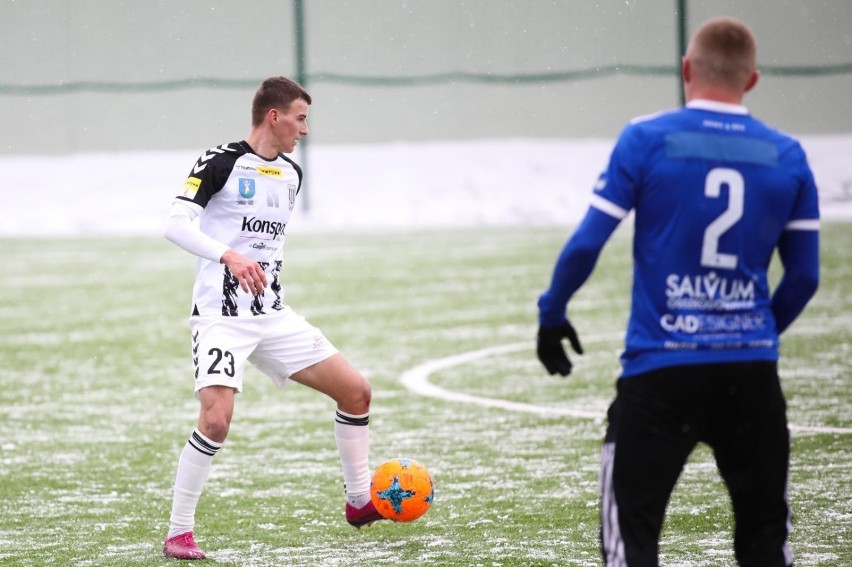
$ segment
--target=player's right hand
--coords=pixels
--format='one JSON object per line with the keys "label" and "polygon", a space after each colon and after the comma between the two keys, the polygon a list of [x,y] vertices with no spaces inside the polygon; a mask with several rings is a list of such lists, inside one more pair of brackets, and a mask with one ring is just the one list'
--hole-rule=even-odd
{"label": "player's right hand", "polygon": [[236,278],[244,292],[249,293],[255,296],[262,294],[267,285],[267,280],[264,272],[257,261],[252,260],[246,257],[232,249],[228,249],[219,261],[226,266],[232,275]]}
{"label": "player's right hand", "polygon": [[572,364],[565,351],[562,341],[566,337],[577,354],[583,354],[583,350],[576,332],[570,322],[566,319],[564,323],[554,328],[547,328],[539,327],[537,338],[537,355],[547,371],[550,375],[559,374],[563,376],[569,375],[572,369]]}

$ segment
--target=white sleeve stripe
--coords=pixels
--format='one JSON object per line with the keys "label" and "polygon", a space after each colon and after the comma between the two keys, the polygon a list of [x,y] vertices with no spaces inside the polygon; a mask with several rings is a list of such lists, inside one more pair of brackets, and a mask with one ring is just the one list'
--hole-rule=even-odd
{"label": "white sleeve stripe", "polygon": [[817,218],[812,220],[794,220],[787,223],[784,230],[816,231],[820,229],[820,222]]}
{"label": "white sleeve stripe", "polygon": [[590,201],[590,206],[608,215],[620,220],[624,219],[630,212],[598,195],[593,194]]}

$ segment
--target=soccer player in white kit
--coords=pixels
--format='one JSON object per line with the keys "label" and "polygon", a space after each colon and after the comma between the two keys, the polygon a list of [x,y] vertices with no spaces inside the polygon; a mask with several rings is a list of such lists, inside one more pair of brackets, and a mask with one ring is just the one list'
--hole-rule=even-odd
{"label": "soccer player in white kit", "polygon": [[300,138],[308,134],[307,118],[311,97],[299,84],[285,77],[272,77],[264,81],[253,98],[251,131],[245,140],[214,147],[199,157],[171,208],[165,238],[198,257],[190,320],[196,396],[200,403],[199,419],[181,454],[177,469],[169,530],[163,548],[164,556],[180,559],[205,559],[205,554],[195,543],[193,534],[195,510],[210,471],[212,460],[227,436],[233,413],[236,393],[242,390],[244,365],[248,361],[282,387],[289,379],[324,393],[336,402],[335,436],[343,470],[346,499],[346,520],[358,529],[382,518],[369,500],[370,472],[368,461],[371,388],[369,382],[352,367],[322,333],[284,303],[280,275],[285,230],[301,185],[302,171],[286,154],[293,152]]}

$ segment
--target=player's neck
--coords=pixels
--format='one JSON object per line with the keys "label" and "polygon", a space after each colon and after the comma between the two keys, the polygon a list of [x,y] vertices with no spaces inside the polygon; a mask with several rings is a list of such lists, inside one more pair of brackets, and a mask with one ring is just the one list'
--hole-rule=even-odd
{"label": "player's neck", "polygon": [[710,85],[687,89],[686,96],[686,102],[699,99],[732,104],[743,105],[744,93]]}
{"label": "player's neck", "polygon": [[246,137],[246,141],[254,152],[256,154],[265,159],[272,160],[276,159],[280,152],[279,148],[260,130],[255,129]]}

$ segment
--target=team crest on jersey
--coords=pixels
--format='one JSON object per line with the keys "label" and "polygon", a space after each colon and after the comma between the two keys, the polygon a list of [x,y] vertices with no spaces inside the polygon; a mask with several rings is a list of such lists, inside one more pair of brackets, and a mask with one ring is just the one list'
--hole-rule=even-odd
{"label": "team crest on jersey", "polygon": [[189,199],[193,199],[197,193],[198,189],[200,188],[201,180],[195,177],[189,177],[185,182],[183,186],[181,196],[185,197]]}
{"label": "team crest on jersey", "polygon": [[297,185],[288,184],[289,202],[289,210],[292,211],[295,204],[295,200],[297,192]]}
{"label": "team crest on jersey", "polygon": [[239,178],[238,180],[239,192],[240,196],[244,199],[248,200],[253,198],[256,192],[255,181],[254,179],[246,178]]}

